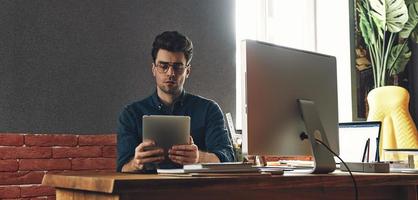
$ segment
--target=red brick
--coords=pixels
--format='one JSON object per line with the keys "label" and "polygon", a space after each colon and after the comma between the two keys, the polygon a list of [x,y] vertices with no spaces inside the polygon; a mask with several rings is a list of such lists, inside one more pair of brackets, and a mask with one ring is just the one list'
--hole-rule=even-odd
{"label": "red brick", "polygon": [[9,172],[13,172],[18,170],[18,162],[15,158],[14,160],[0,160],[0,171]]}
{"label": "red brick", "polygon": [[3,200],[32,200],[29,198],[8,198],[6,199],[0,199]]}
{"label": "red brick", "polygon": [[43,134],[37,134],[35,135],[25,135],[25,144],[28,146],[76,146],[77,144],[77,135],[63,135]]}
{"label": "red brick", "polygon": [[20,197],[20,188],[17,186],[6,186],[4,187],[0,187],[0,197],[1,199],[6,198],[16,198]]}
{"label": "red brick", "polygon": [[0,159],[20,158],[51,158],[52,152],[51,148],[49,147],[0,147]]}
{"label": "red brick", "polygon": [[108,135],[80,135],[79,138],[79,145],[83,146],[96,145],[116,145],[116,135],[114,134],[110,134]]}
{"label": "red brick", "polygon": [[32,186],[22,186],[21,189],[21,197],[31,197],[46,196],[50,196],[55,195],[55,190],[53,187],[38,185],[34,185]]}
{"label": "red brick", "polygon": [[73,159],[71,160],[72,164],[72,170],[76,170],[95,169],[115,169],[116,167],[115,159],[111,158],[76,158],[78,159]]}
{"label": "red brick", "polygon": [[90,158],[101,157],[102,155],[102,150],[100,146],[90,146],[92,147],[87,146],[89,147],[54,147],[53,150],[53,158]]}
{"label": "red brick", "polygon": [[71,169],[71,162],[67,159],[21,159],[19,162],[19,170],[60,170]]}
{"label": "red brick", "polygon": [[102,152],[103,157],[110,158],[116,158],[116,146],[104,146],[103,149],[103,154]]}
{"label": "red brick", "polygon": [[6,199],[0,199],[3,200],[30,200],[30,198],[8,198]]}
{"label": "red brick", "polygon": [[43,177],[45,173],[43,172],[34,171],[30,172],[26,171],[20,171],[18,172],[0,172],[0,185],[12,185],[31,184],[40,184],[42,181]]}
{"label": "red brick", "polygon": [[20,134],[8,134],[1,133],[0,136],[0,146],[22,146],[24,143],[24,135]]}

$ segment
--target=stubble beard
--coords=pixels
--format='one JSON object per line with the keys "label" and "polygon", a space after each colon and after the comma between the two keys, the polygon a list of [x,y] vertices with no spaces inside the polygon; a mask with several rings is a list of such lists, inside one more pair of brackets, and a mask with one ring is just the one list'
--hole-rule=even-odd
{"label": "stubble beard", "polygon": [[164,85],[160,86],[159,85],[159,89],[163,92],[170,95],[177,95],[181,92],[182,88],[178,86],[173,87],[169,87]]}

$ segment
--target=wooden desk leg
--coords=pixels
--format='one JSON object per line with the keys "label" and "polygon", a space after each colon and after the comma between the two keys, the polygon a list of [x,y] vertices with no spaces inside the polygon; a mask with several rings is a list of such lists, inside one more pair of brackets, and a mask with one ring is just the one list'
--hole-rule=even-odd
{"label": "wooden desk leg", "polygon": [[412,200],[417,200],[417,186],[405,186],[401,188],[401,198],[399,199]]}
{"label": "wooden desk leg", "polygon": [[119,196],[114,194],[107,194],[94,192],[77,190],[65,189],[56,188],[56,199],[59,200],[119,200]]}

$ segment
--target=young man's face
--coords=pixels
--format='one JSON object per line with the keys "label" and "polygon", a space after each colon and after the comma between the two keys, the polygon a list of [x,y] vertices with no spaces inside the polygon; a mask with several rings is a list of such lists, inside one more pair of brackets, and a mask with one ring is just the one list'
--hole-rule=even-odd
{"label": "young man's face", "polygon": [[186,59],[183,52],[172,52],[162,49],[157,52],[155,63],[153,63],[152,71],[157,83],[157,89],[167,94],[173,95],[177,95],[183,90],[183,86],[185,82],[185,79],[189,77],[190,72],[190,68],[186,64]]}

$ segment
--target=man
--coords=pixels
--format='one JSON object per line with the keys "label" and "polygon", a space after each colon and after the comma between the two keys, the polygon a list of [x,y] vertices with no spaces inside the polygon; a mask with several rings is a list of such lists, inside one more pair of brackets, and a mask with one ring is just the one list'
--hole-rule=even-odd
{"label": "man", "polygon": [[225,162],[234,160],[234,156],[232,146],[226,129],[222,112],[218,105],[214,101],[190,94],[185,92],[183,86],[186,80],[190,76],[191,68],[190,62],[193,54],[193,46],[191,40],[176,31],[168,32],[160,33],[154,40],[151,54],[153,59],[152,68],[152,73],[156,81],[156,92],[147,98],[124,107],[119,117],[117,144],[117,150],[118,154],[117,163],[117,171],[127,172],[144,170],[144,165],[160,162],[164,160],[164,153],[162,148],[148,148],[155,146],[155,141],[147,140],[142,142],[142,115],[182,115],[191,117],[191,137],[188,145],[174,145],[168,152],[170,161],[179,165],[210,162]]}

